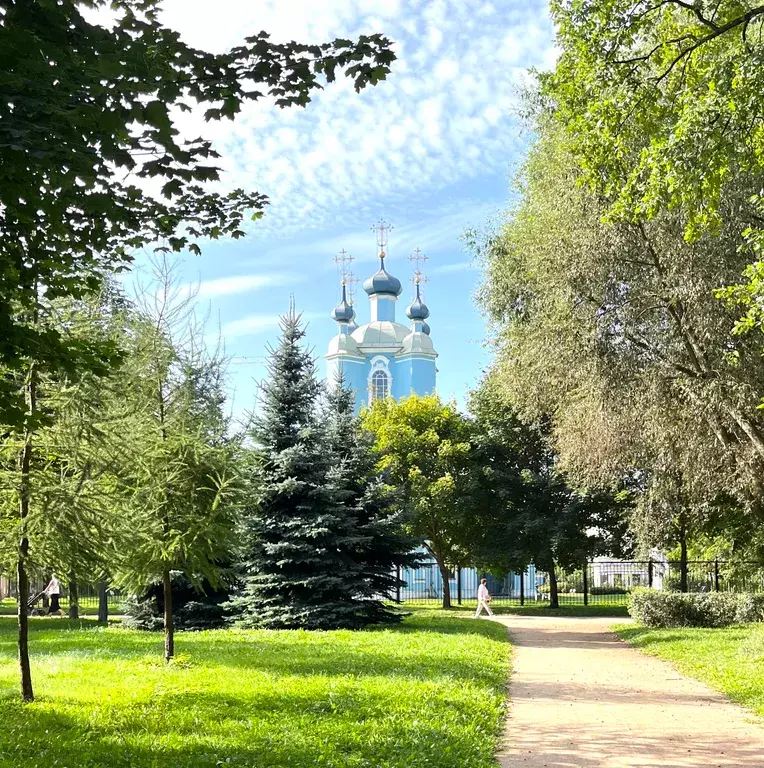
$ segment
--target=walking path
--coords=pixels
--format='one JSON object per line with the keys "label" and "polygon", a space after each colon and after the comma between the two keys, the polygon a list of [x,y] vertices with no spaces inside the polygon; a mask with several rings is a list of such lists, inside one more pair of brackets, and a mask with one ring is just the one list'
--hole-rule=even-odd
{"label": "walking path", "polygon": [[503,747],[499,759],[502,768],[760,768],[764,767],[764,728],[754,722],[754,716],[697,681],[684,677],[667,663],[642,654],[621,642],[609,629],[618,619],[527,616],[497,616],[495,620],[507,625],[515,645],[514,670],[510,685],[511,707]]}

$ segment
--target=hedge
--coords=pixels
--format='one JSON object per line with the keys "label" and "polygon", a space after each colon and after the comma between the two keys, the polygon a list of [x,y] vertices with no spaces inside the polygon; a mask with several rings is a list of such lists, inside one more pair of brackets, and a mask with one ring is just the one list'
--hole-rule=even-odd
{"label": "hedge", "polygon": [[634,619],[647,626],[668,628],[685,627],[721,627],[739,623],[747,623],[764,621],[764,594],[700,593],[683,593],[667,592],[644,588],[634,589],[630,596],[628,606],[629,613]]}

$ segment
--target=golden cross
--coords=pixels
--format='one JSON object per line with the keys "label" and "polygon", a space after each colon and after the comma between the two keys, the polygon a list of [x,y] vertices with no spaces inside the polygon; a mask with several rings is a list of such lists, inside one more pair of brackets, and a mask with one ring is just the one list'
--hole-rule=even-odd
{"label": "golden cross", "polygon": [[354,257],[348,253],[345,249],[342,249],[337,256],[332,259],[338,266],[339,275],[344,279],[346,279],[349,272],[349,266],[354,261]]}
{"label": "golden cross", "polygon": [[376,233],[377,239],[377,245],[380,253],[385,253],[388,243],[389,234],[393,227],[390,223],[382,219],[380,219],[371,229]]}
{"label": "golden cross", "polygon": [[351,305],[353,303],[356,291],[356,286],[360,283],[360,279],[352,272],[348,272],[346,279],[346,287],[348,299]]}

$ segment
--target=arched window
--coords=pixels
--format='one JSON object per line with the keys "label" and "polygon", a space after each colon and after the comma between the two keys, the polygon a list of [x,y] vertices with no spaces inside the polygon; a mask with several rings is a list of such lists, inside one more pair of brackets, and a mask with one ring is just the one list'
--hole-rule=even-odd
{"label": "arched window", "polygon": [[382,370],[378,370],[373,373],[371,383],[371,403],[379,399],[386,399],[389,395],[389,378],[387,373]]}

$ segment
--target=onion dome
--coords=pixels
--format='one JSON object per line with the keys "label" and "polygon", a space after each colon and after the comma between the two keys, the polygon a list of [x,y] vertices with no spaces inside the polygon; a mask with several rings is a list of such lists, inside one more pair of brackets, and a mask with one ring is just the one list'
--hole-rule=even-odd
{"label": "onion dome", "polygon": [[351,304],[348,303],[346,296],[346,286],[343,280],[342,289],[342,299],[336,308],[332,311],[331,316],[336,322],[351,322],[355,316],[355,312]]}
{"label": "onion dome", "polygon": [[419,320],[424,321],[430,314],[428,307],[422,302],[420,294],[420,286],[418,282],[416,284],[416,297],[406,310],[407,317],[412,320]]}
{"label": "onion dome", "polygon": [[422,324],[422,332],[427,335],[429,336],[430,334],[430,325],[423,321]]}
{"label": "onion dome", "polygon": [[369,296],[377,294],[383,294],[399,296],[402,291],[402,287],[400,281],[391,275],[385,270],[384,263],[385,254],[382,250],[380,253],[380,268],[373,276],[365,281],[363,285],[364,290]]}

